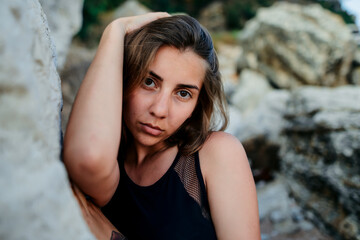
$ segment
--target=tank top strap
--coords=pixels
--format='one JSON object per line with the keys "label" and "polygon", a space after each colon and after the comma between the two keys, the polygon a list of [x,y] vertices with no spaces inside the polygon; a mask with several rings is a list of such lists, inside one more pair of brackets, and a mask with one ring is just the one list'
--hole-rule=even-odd
{"label": "tank top strap", "polygon": [[184,187],[188,193],[197,203],[201,207],[203,216],[208,219],[210,218],[210,214],[206,190],[200,166],[199,155],[197,151],[193,154],[188,156],[181,155],[178,162],[175,164],[174,169],[178,175]]}

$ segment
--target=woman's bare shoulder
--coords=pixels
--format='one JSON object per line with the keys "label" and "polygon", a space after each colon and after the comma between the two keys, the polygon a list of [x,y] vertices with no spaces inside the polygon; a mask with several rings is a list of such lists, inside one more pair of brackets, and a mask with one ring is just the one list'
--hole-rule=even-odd
{"label": "woman's bare shoulder", "polygon": [[228,168],[236,169],[248,171],[249,165],[246,153],[241,143],[237,138],[230,134],[223,132],[213,132],[206,141],[203,146],[199,152],[200,162],[202,171],[205,179],[209,176],[216,174],[221,174],[220,169],[230,169]]}
{"label": "woman's bare shoulder", "polygon": [[219,239],[260,239],[260,233],[256,190],[251,170],[244,148],[237,138],[229,134],[222,132],[214,132],[207,140],[199,152],[201,170],[203,175],[211,213],[217,235]]}
{"label": "woman's bare shoulder", "polygon": [[223,132],[219,131],[217,132],[213,132],[208,138],[205,142],[201,150],[200,149],[200,154],[202,155],[211,157],[212,156],[215,158],[219,157],[232,155],[239,156],[238,154],[242,155],[241,156],[245,154],[245,151],[241,143],[237,138],[230,134]]}

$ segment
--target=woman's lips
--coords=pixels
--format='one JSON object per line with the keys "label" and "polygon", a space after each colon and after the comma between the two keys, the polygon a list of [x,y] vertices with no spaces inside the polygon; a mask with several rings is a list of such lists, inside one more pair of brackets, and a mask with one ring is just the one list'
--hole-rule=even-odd
{"label": "woman's lips", "polygon": [[150,135],[157,136],[161,134],[164,130],[163,130],[157,126],[154,126],[150,124],[146,123],[141,123],[141,129],[146,133]]}

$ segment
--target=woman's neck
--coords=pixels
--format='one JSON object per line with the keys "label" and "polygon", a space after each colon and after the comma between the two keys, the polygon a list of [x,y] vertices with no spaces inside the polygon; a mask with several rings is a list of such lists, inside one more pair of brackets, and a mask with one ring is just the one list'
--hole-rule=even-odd
{"label": "woman's neck", "polygon": [[165,154],[165,156],[167,152],[177,152],[178,150],[176,146],[172,147],[168,147],[164,144],[160,145],[152,146],[151,147],[147,146],[140,145],[140,144],[133,143],[127,148],[126,161],[129,163],[133,165],[138,166],[142,165],[144,162],[153,161],[157,159],[161,158],[161,156]]}

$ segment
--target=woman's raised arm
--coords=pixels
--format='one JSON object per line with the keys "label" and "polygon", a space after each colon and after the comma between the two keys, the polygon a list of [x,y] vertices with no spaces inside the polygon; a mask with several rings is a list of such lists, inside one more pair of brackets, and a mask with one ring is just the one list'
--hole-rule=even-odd
{"label": "woman's raised arm", "polygon": [[77,94],[69,120],[64,139],[64,163],[73,182],[86,194],[92,197],[95,203],[100,206],[105,205],[111,198],[116,189],[119,179],[119,170],[117,160],[118,149],[120,144],[121,132],[122,106],[122,89],[124,40],[125,34],[159,18],[169,16],[167,13],[149,13],[141,16],[122,18],[116,20],[109,24],[103,33],[96,55],[91,64]]}

